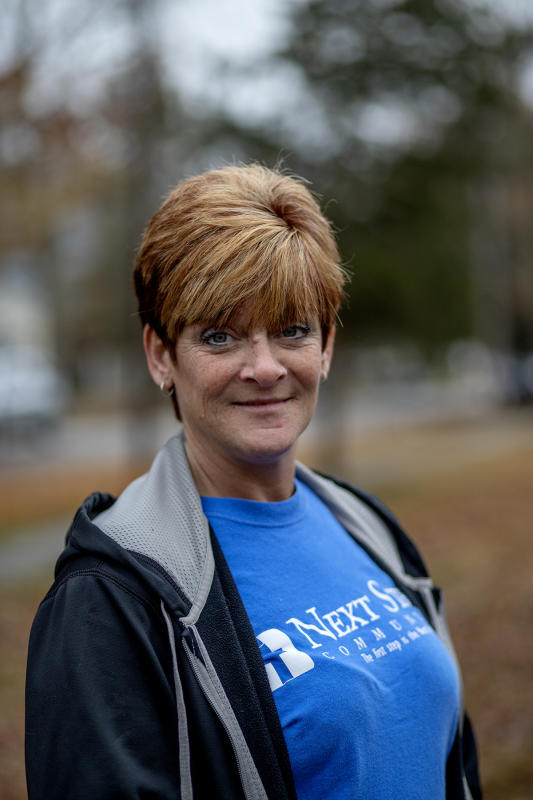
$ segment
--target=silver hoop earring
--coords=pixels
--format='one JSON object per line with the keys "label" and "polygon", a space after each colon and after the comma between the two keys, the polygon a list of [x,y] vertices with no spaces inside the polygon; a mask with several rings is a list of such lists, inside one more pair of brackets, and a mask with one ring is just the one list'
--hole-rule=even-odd
{"label": "silver hoop earring", "polygon": [[167,388],[165,380],[162,380],[159,386],[161,392],[166,395],[171,397],[174,393],[174,387],[175,386],[171,385]]}

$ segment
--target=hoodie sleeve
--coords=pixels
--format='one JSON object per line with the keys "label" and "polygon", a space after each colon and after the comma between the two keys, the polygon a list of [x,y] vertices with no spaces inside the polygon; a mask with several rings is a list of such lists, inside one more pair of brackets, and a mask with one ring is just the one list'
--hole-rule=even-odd
{"label": "hoodie sleeve", "polygon": [[163,621],[157,610],[115,579],[92,571],[71,576],[43,601],[36,616],[30,637],[26,691],[26,757],[29,800],[93,800],[179,797],[177,718],[173,689],[171,656]]}

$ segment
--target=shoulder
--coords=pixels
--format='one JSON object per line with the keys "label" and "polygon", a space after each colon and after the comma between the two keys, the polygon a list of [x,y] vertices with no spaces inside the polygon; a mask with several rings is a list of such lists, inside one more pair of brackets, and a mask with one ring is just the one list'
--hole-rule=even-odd
{"label": "shoulder", "polygon": [[[96,492],[89,496],[78,510],[67,534],[65,547],[56,564],[54,582],[41,604],[43,611],[47,608],[64,606],[64,614],[69,614],[71,608],[81,609],[86,605],[107,603],[140,613],[141,609],[159,616],[161,600],[179,616],[187,613],[190,603],[186,595],[161,564],[154,559],[136,550],[135,537],[125,539],[124,543],[115,540],[98,524],[100,517],[109,512],[116,502],[112,496]],[[138,526],[142,532],[142,520]]]}
{"label": "shoulder", "polygon": [[190,471],[181,436],[173,436],[157,454],[148,472],[129,485],[113,505],[94,518],[95,524],[116,544],[140,558],[146,559],[163,571],[183,594],[190,605],[203,604],[211,585],[214,571],[214,565],[208,521],[203,512],[200,498]]}
{"label": "shoulder", "polygon": [[387,564],[399,566],[401,571],[416,577],[428,577],[428,572],[417,547],[401,525],[391,510],[376,496],[364,489],[354,486],[347,482],[309,469],[298,463],[297,468],[297,476],[307,484],[326,504],[339,520],[352,533],[356,533],[356,538],[360,538]]}
{"label": "shoulder", "polygon": [[158,595],[118,553],[109,555],[102,551],[106,549],[105,537],[100,535],[103,541],[101,551],[77,551],[78,541],[68,544],[58,563],[55,580],[40,604],[33,623],[30,636],[30,655],[57,649],[64,654],[80,652],[87,653],[100,647],[104,650],[111,648],[121,639],[147,631],[149,638],[159,638],[164,632],[164,621],[162,617]]}

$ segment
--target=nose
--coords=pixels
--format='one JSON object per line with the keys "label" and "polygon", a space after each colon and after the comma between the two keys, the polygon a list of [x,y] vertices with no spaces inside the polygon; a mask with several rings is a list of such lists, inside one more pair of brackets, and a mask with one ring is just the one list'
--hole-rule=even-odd
{"label": "nose", "polygon": [[261,332],[252,336],[250,345],[247,349],[247,354],[246,361],[241,371],[241,379],[248,381],[254,381],[261,386],[267,387],[272,385],[287,374],[287,369],[280,360],[279,355],[276,351],[276,345],[271,341],[266,333]]}

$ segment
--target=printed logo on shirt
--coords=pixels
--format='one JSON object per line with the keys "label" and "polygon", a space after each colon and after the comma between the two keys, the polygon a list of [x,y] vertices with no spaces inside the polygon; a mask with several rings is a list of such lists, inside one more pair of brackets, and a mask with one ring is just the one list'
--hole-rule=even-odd
{"label": "printed logo on shirt", "polygon": [[[421,613],[397,587],[383,587],[375,580],[368,580],[367,585],[368,592],[324,614],[319,614],[316,606],[306,609],[304,619],[292,617],[285,621],[294,628],[299,639],[302,635],[306,641],[304,646],[311,650],[320,649],[319,654],[330,661],[340,657],[358,656],[367,664],[371,664],[392,653],[399,653],[413,642],[433,631]],[[264,661],[271,689],[275,691],[297,677],[313,669],[315,662],[304,650],[298,649],[286,633],[276,628],[270,628],[257,636],[261,648],[268,647],[269,654]],[[276,656],[274,667],[271,653]]]}

